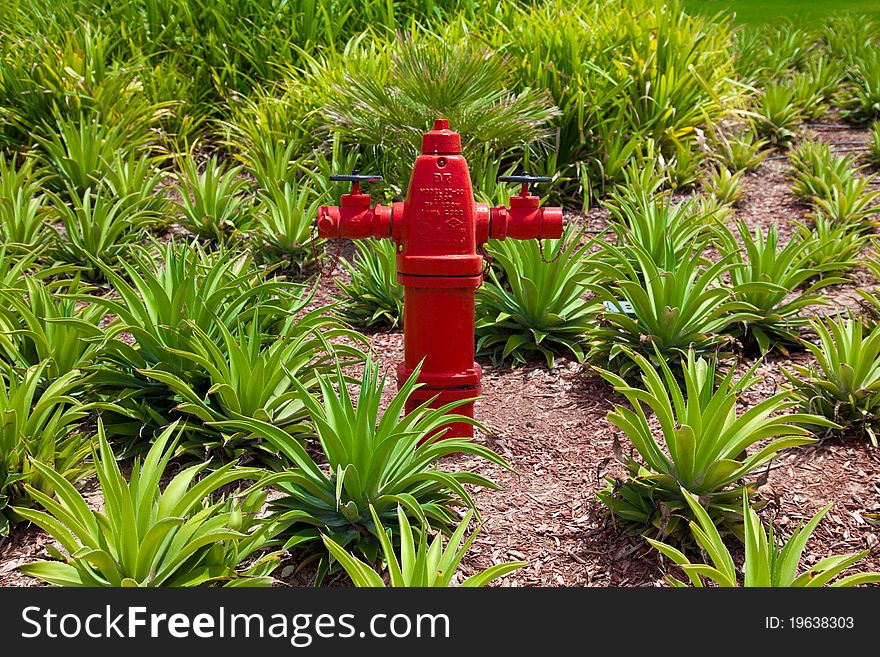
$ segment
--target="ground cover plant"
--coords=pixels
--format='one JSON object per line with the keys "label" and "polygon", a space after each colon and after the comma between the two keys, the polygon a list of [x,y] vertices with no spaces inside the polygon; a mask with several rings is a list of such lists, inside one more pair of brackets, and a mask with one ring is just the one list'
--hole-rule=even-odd
{"label": "ground cover plant", "polygon": [[[862,1],[799,4],[795,20],[759,21],[787,4],[677,0],[524,0],[489,2],[414,0],[166,0],[8,0],[0,17],[0,585],[448,585],[873,584],[880,567],[880,465],[876,450],[880,264],[877,260],[880,17]],[[484,373],[472,441],[439,435],[450,418],[428,404],[403,414],[416,380],[385,384],[403,349],[403,299],[394,240],[339,242],[316,236],[317,209],[350,190],[332,175],[358,170],[385,177],[365,188],[381,204],[404,200],[421,133],[439,117],[461,133],[477,202],[507,206],[518,187],[498,178],[528,172],[551,180],[537,189],[542,204],[563,205],[566,230],[562,241],[489,241],[475,308],[476,359]]]}

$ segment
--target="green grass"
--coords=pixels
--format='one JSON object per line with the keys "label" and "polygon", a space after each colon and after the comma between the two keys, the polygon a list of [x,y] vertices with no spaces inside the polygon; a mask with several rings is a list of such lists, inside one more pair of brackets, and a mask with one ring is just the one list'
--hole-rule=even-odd
{"label": "green grass", "polygon": [[829,16],[855,12],[880,19],[880,4],[875,0],[783,0],[685,0],[684,5],[689,12],[712,15],[724,11],[735,12],[735,23],[740,24],[758,25],[785,17],[808,22],[818,22]]}

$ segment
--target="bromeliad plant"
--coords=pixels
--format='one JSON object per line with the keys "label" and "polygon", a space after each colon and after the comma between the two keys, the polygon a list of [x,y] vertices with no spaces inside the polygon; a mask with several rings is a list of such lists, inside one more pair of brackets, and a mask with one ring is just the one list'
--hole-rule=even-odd
{"label": "bromeliad plant", "polygon": [[871,244],[872,238],[867,225],[838,224],[821,211],[812,215],[812,225],[800,222],[797,227],[797,238],[810,244],[804,264],[820,271],[819,276],[826,270],[838,272],[842,274],[855,268],[860,264],[858,256]]}
{"label": "bromeliad plant", "polygon": [[871,191],[872,177],[855,177],[845,181],[832,184],[826,197],[814,199],[817,209],[821,211],[831,220],[839,224],[858,225],[868,223],[873,216],[880,213],[880,191]]}
{"label": "bromeliad plant", "polygon": [[767,148],[768,142],[763,139],[759,139],[754,130],[743,130],[737,134],[729,136],[719,132],[714,135],[713,151],[719,159],[721,164],[730,171],[736,172],[743,171],[755,171],[771,151]]}
{"label": "bromeliad plant", "polygon": [[339,279],[333,280],[339,292],[337,298],[341,301],[337,311],[348,321],[356,326],[367,327],[380,326],[395,327],[401,322],[403,315],[404,290],[396,277],[396,244],[390,240],[355,241],[357,253],[352,262],[342,259],[341,264],[350,276],[350,283]]}
{"label": "bromeliad plant", "polygon": [[849,185],[860,169],[850,155],[835,153],[827,143],[821,140],[810,141],[806,140],[793,147],[789,154],[789,161],[793,168],[792,181],[792,191],[800,200],[811,202],[815,199],[829,199],[833,187]]}
{"label": "bromeliad plant", "polygon": [[7,161],[6,156],[0,153],[0,244],[17,253],[27,253],[36,250],[48,241],[50,233],[47,228],[47,221],[50,211],[46,203],[46,197],[40,191],[44,181],[43,173],[35,169],[36,159],[32,157],[26,159],[18,167],[13,157]]}
{"label": "bromeliad plant", "polygon": [[188,230],[201,237],[219,241],[224,241],[238,231],[246,230],[249,226],[250,216],[242,195],[247,181],[242,176],[242,167],[238,166],[227,168],[221,164],[215,156],[206,162],[201,172],[192,154],[178,163],[180,171],[178,178],[181,190],[181,200],[179,208],[181,212],[181,222]]}
{"label": "bromeliad plant", "polygon": [[644,248],[636,244],[619,247],[608,244],[592,262],[607,283],[588,285],[603,306],[587,334],[589,349],[587,361],[616,369],[624,374],[634,366],[628,356],[629,351],[644,351],[645,346],[655,349],[660,362],[672,362],[691,348],[699,353],[716,351],[732,340],[728,332],[736,322],[746,316],[747,306],[736,300],[734,290],[721,284],[721,276],[729,267],[732,257],[728,256],[713,264],[706,264],[699,250],[692,251],[674,269],[668,270],[658,267],[653,258]]}
{"label": "bromeliad plant", "polygon": [[[279,518],[290,523],[285,547],[304,546],[314,550],[321,547],[322,533],[343,548],[362,555],[370,564],[376,561],[379,548],[378,533],[370,508],[386,526],[395,517],[398,505],[422,526],[448,532],[457,521],[453,506],[475,507],[465,484],[497,488],[489,479],[468,470],[438,469],[437,462],[450,454],[461,453],[483,458],[505,468],[511,468],[503,458],[469,438],[444,437],[446,425],[453,422],[476,423],[468,417],[446,414],[467,401],[454,402],[435,409],[424,403],[401,418],[406,402],[415,388],[419,369],[402,385],[380,418],[380,405],[385,382],[376,364],[366,361],[355,402],[348,390],[349,380],[338,367],[335,377],[318,375],[320,395],[308,390],[294,379],[293,384],[311,416],[326,467],[319,466],[297,438],[269,423],[254,419],[222,422],[220,427],[243,431],[268,442],[289,460],[290,468],[276,487],[285,495],[273,502],[273,509],[280,514]],[[330,565],[328,552],[318,549],[320,581]]]}
{"label": "bromeliad plant", "polygon": [[[207,464],[196,464],[181,470],[162,490],[161,483],[175,449],[176,424],[168,427],[156,440],[144,460],[135,460],[128,482],[123,477],[99,419],[98,432],[98,451],[93,453],[105,506],[99,511],[91,510],[79,491],[49,466],[34,460],[33,467],[54,486],[54,494],[45,494],[26,485],[26,489],[46,510],[15,508],[16,512],[48,532],[63,549],[52,546],[47,549],[53,560],[22,565],[21,572],[58,586],[131,587],[246,586],[271,586],[271,574],[280,561],[278,552],[256,557],[257,553],[269,545],[280,527],[274,520],[261,521],[254,518],[265,499],[260,481],[265,471],[229,464],[196,480]],[[259,480],[253,486],[229,499],[220,494],[221,488],[246,479]]]}
{"label": "bromeliad plant", "polygon": [[316,217],[321,198],[312,189],[309,185],[294,181],[281,184],[268,183],[258,195],[253,234],[255,246],[273,259],[280,257],[288,259],[301,270],[312,258],[312,224]]}
{"label": "bromeliad plant", "polygon": [[714,233],[716,221],[713,212],[700,207],[695,200],[676,202],[669,196],[651,194],[649,188],[639,193],[628,189],[615,191],[605,204],[611,213],[611,228],[617,236],[616,244],[623,249],[627,245],[638,245],[646,252],[657,267],[671,271],[695,252],[704,248]]}
{"label": "bromeliad plant", "polygon": [[833,505],[827,505],[805,524],[797,527],[787,541],[783,541],[770,525],[769,536],[758,514],[750,506],[748,497],[744,492],[742,504],[744,524],[745,559],[740,574],[735,566],[733,558],[711,518],[695,495],[682,491],[696,521],[690,521],[689,526],[694,539],[710,559],[711,564],[694,563],[683,553],[671,545],[648,538],[650,544],[680,567],[688,578],[688,583],[669,575],[666,579],[673,587],[703,587],[707,580],[721,587],[848,587],[880,582],[880,573],[873,572],[852,574],[840,577],[845,571],[868,555],[868,550],[858,553],[827,557],[799,574],[798,570],[806,545],[819,523]]}
{"label": "bromeliad plant", "polygon": [[542,246],[534,240],[521,241],[510,239],[493,243],[490,249],[492,257],[501,265],[505,278],[503,284],[494,270],[490,270],[490,279],[478,291],[476,311],[477,351],[499,360],[510,357],[515,364],[524,362],[529,354],[537,353],[544,357],[548,367],[554,367],[555,355],[559,353],[572,354],[579,362],[583,360],[582,339],[589,325],[591,310],[582,298],[590,272],[588,263],[583,258],[591,243],[581,244],[581,234],[569,230],[560,241],[548,240],[545,247],[554,260],[548,263],[542,254]]}
{"label": "bromeliad plant", "polygon": [[876,121],[872,126],[869,133],[870,137],[869,148],[869,156],[875,165],[880,165],[880,121]]}
{"label": "bromeliad plant", "polygon": [[88,415],[90,407],[79,405],[72,395],[83,382],[79,371],[72,371],[47,380],[48,361],[26,369],[21,375],[13,371],[0,376],[0,482],[0,536],[7,535],[11,524],[22,520],[22,515],[13,510],[12,506],[29,507],[37,501],[32,491],[51,496],[56,484],[35,466],[35,462],[52,465],[56,472],[55,478],[74,483],[88,475],[93,468],[87,461],[90,451],[90,442],[79,429],[79,423]]}
{"label": "bromeliad plant", "polygon": [[47,363],[46,378],[53,379],[89,365],[97,349],[97,341],[104,336],[100,324],[105,314],[100,304],[80,302],[81,295],[93,291],[80,283],[77,275],[65,285],[49,285],[36,278],[25,278],[23,288],[0,290],[0,352],[9,365],[25,368],[42,363]]}
{"label": "bromeliad plant", "polygon": [[737,225],[739,240],[728,230],[721,231],[720,253],[731,262],[728,272],[736,299],[744,305],[744,310],[739,319],[740,330],[736,334],[746,347],[757,347],[762,355],[774,348],[786,354],[788,346],[798,343],[798,329],[810,321],[801,313],[808,307],[826,303],[828,299],[819,291],[830,285],[846,282],[846,278],[826,275],[841,268],[840,262],[814,266],[808,264],[814,242],[795,236],[780,248],[777,225],[772,223],[765,233],[758,227],[752,234],[745,222],[741,221]]}
{"label": "bromeliad plant", "polygon": [[818,337],[818,343],[808,342],[803,343],[815,358],[816,364],[794,365],[791,372],[783,371],[792,388],[795,398],[804,412],[819,415],[842,426],[845,430],[866,433],[874,446],[878,445],[876,430],[880,423],[880,324],[868,331],[862,318],[843,317],[829,318],[825,321],[813,320],[810,325]]}
{"label": "bromeliad plant", "polygon": [[[352,362],[362,359],[362,354],[358,349],[338,343],[343,336],[356,343],[361,336],[343,327],[322,308],[304,311],[312,296],[306,294],[289,312],[298,319],[287,323],[283,330],[268,343],[257,322],[239,323],[232,331],[219,322],[214,328],[222,339],[218,342],[194,323],[186,326],[190,332],[185,349],[176,349],[173,353],[188,364],[187,371],[204,372],[205,384],[187,382],[181,375],[158,368],[143,369],[139,372],[147,378],[163,383],[181,400],[175,409],[208,424],[230,420],[254,419],[269,423],[294,434],[307,433],[307,411],[301,397],[301,390],[313,390],[317,385],[317,374],[329,372],[335,362]],[[179,449],[209,455],[219,451],[225,459],[257,455],[268,461],[278,451],[273,445],[247,440],[247,433],[201,431],[198,436],[182,439]]]}
{"label": "bromeliad plant", "polygon": [[705,190],[715,198],[720,204],[738,205],[742,197],[743,193],[741,188],[742,170],[736,171],[732,173],[726,166],[719,166],[719,167],[711,169],[704,183]]}
{"label": "bromeliad plant", "polygon": [[[473,510],[469,510],[444,547],[441,535],[435,536],[429,547],[427,532],[422,528],[415,532],[403,508],[398,506],[397,511],[399,532],[396,541],[400,546],[400,559],[395,550],[392,531],[384,527],[372,505],[370,510],[381,546],[390,587],[432,587],[445,588],[453,585],[460,563],[478,535],[479,526],[466,540],[464,534],[474,516]],[[377,569],[353,556],[344,548],[326,536],[322,536],[325,546],[333,557],[342,565],[356,587],[386,587],[385,582]],[[458,586],[465,587],[481,587],[501,577],[527,565],[524,561],[498,564],[464,579]]]}
{"label": "bromeliad plant", "polygon": [[[197,244],[171,243],[156,247],[158,259],[149,247],[136,247],[131,253],[131,263],[122,262],[124,275],[109,267],[102,269],[118,297],[91,297],[84,299],[100,305],[117,319],[107,329],[100,356],[110,367],[100,367],[92,381],[103,390],[112,393],[144,422],[166,426],[168,413],[182,400],[164,383],[145,375],[145,371],[174,374],[203,395],[209,390],[208,373],[179,354],[190,347],[189,341],[196,326],[218,345],[224,344],[219,325],[233,331],[238,322],[258,322],[266,339],[293,316],[289,315],[295,293],[303,286],[267,276],[254,265],[252,258],[245,254],[234,255],[224,250],[209,253]],[[134,345],[121,338],[124,333],[132,336]]]}
{"label": "bromeliad plant", "polygon": [[[816,442],[804,425],[835,427],[832,421],[810,415],[781,413],[798,403],[786,392],[780,392],[739,413],[737,403],[741,395],[761,379],[755,373],[757,362],[740,378],[735,380],[733,368],[724,375],[717,371],[716,359],[697,358],[692,350],[682,361],[683,388],[670,366],[655,348],[658,360],[649,360],[635,351],[628,354],[641,373],[641,385],[632,385],[616,374],[605,370],[597,370],[631,406],[617,404],[607,418],[626,435],[641,458],[641,463],[616,448],[617,458],[626,466],[627,476],[623,480],[608,479],[609,487],[597,493],[597,497],[617,518],[641,532],[648,530],[680,540],[686,527],[680,520],[693,516],[686,502],[685,492],[699,496],[719,526],[732,529],[742,522],[737,501],[744,492],[750,493],[755,489],[755,474],[783,449]],[[656,418],[659,428],[655,430],[648,411]],[[761,446],[750,455],[747,448]]]}
{"label": "bromeliad plant", "polygon": [[802,113],[795,98],[794,89],[785,83],[770,83],[764,89],[754,110],[756,115],[755,129],[760,136],[775,145],[786,145],[792,141],[796,135],[796,130],[803,118]]}
{"label": "bromeliad plant", "polygon": [[116,267],[122,257],[128,253],[133,245],[141,241],[145,229],[156,223],[158,217],[152,212],[134,207],[128,198],[114,198],[103,192],[95,195],[89,188],[80,196],[74,196],[71,189],[71,204],[66,203],[56,195],[52,195],[54,209],[63,227],[63,232],[53,228],[55,235],[54,254],[60,261],[78,266],[84,277],[94,280],[100,278],[107,267]]}

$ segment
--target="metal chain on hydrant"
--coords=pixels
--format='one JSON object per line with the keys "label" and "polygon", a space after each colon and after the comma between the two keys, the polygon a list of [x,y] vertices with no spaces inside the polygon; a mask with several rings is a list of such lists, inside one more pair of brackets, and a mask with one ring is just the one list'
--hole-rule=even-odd
{"label": "metal chain on hydrant", "polygon": [[482,278],[485,279],[489,274],[491,270],[491,266],[493,261],[492,257],[482,244],[479,248],[480,255],[484,258],[485,262],[483,270],[481,273]]}
{"label": "metal chain on hydrant", "polygon": [[317,225],[313,223],[310,230],[310,240],[313,257],[318,267],[317,278],[328,276],[333,273],[338,265],[341,255],[342,238],[336,238],[336,251],[328,269],[326,265],[321,265],[320,259],[318,255],[316,243],[317,233]]}
{"label": "metal chain on hydrant", "polygon": [[551,264],[557,261],[565,250],[566,246],[564,242],[564,239],[560,239],[560,243],[559,248],[555,256],[548,260],[545,256],[543,247],[544,243],[544,239],[539,239],[538,242],[539,250],[539,254],[542,261],[546,264]]}

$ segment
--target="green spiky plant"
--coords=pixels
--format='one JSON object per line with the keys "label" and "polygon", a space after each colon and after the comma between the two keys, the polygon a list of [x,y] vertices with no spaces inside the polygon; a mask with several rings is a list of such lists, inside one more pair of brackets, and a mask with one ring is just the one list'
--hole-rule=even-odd
{"label": "green spiky plant", "polygon": [[819,415],[842,426],[847,431],[865,434],[874,446],[878,445],[877,428],[880,423],[880,325],[868,330],[861,318],[841,316],[823,321],[813,320],[810,325],[818,338],[818,342],[804,342],[805,346],[815,358],[815,364],[793,365],[791,371],[783,371],[803,412]]}
{"label": "green spiky plant", "polygon": [[720,167],[710,169],[704,183],[704,189],[711,195],[721,204],[738,205],[742,198],[743,194],[741,187],[741,183],[743,172],[742,170],[736,171],[732,173],[726,166],[718,166]]}
{"label": "green spiky plant", "polygon": [[0,244],[17,253],[28,253],[38,249],[49,240],[50,234],[47,225],[50,213],[45,196],[41,191],[44,180],[44,174],[36,168],[36,159],[32,157],[25,158],[22,163],[17,165],[14,158],[7,159],[5,155],[0,152]]}
{"label": "green spiky plant", "polygon": [[737,321],[746,316],[747,306],[735,299],[735,290],[721,284],[721,277],[729,268],[732,257],[728,256],[712,264],[706,264],[699,250],[687,254],[673,269],[667,270],[657,266],[650,254],[638,244],[617,247],[609,244],[603,246],[599,256],[593,259],[593,265],[606,282],[588,285],[604,308],[597,315],[587,334],[590,349],[586,357],[589,362],[616,369],[624,374],[634,366],[628,356],[629,351],[640,351],[656,349],[661,361],[674,362],[690,348],[702,353],[718,351],[731,342],[730,332]]}
{"label": "green spiky plant", "polygon": [[581,234],[574,230],[568,230],[561,240],[545,240],[546,258],[555,258],[554,262],[545,262],[542,256],[542,246],[535,240],[520,241],[512,239],[494,242],[490,248],[491,255],[505,273],[503,283],[494,270],[490,270],[489,279],[479,290],[476,311],[477,352],[489,355],[500,361],[509,358],[515,363],[523,363],[530,354],[540,354],[551,368],[555,366],[555,356],[560,353],[572,356],[580,362],[583,358],[582,342],[592,312],[582,297],[591,270],[583,257],[590,247],[590,241],[581,245]]}
{"label": "green spiky plant", "polygon": [[797,238],[810,244],[804,262],[806,266],[819,270],[819,277],[827,270],[843,274],[856,268],[860,263],[859,255],[871,244],[872,238],[867,225],[839,223],[831,219],[824,213],[820,211],[811,215],[812,223],[797,222]]}
{"label": "green spiky plant", "polygon": [[90,441],[80,432],[79,423],[89,414],[89,407],[80,405],[71,395],[83,384],[80,372],[75,370],[51,379],[46,378],[49,363],[45,362],[29,368],[20,374],[15,371],[0,375],[0,507],[0,536],[7,536],[11,523],[20,522],[23,516],[12,507],[29,507],[39,502],[32,491],[51,496],[56,485],[52,477],[47,477],[35,466],[35,462],[51,465],[56,471],[55,478],[74,483],[86,477],[93,468],[88,462]]}
{"label": "green spiky plant", "polygon": [[783,541],[770,525],[769,535],[757,513],[750,507],[748,496],[743,492],[743,504],[745,556],[741,571],[737,570],[732,556],[716,527],[696,496],[683,490],[684,497],[697,520],[689,523],[692,536],[709,558],[711,564],[693,562],[683,553],[671,545],[648,538],[651,545],[681,568],[687,577],[687,583],[670,575],[666,579],[673,587],[704,587],[707,581],[721,587],[849,587],[880,582],[880,572],[859,573],[842,576],[845,571],[868,555],[868,550],[857,553],[826,557],[802,572],[798,572],[806,545],[815,530],[832,505],[825,506],[805,524],[799,524],[787,541]]}
{"label": "green spiky plant", "polygon": [[134,208],[128,198],[114,198],[105,193],[93,194],[89,188],[80,197],[71,195],[71,204],[66,203],[56,195],[52,195],[53,206],[64,231],[53,228],[55,234],[53,254],[62,262],[77,266],[85,278],[98,281],[104,274],[104,267],[116,267],[122,258],[127,255],[132,247],[143,239],[145,230],[157,222],[157,216],[148,210]]}
{"label": "green spiky plant", "polygon": [[726,135],[720,131],[713,135],[713,152],[723,166],[732,172],[747,171],[755,171],[771,151],[767,147],[769,142],[759,138],[754,130],[743,130],[735,135]]}
{"label": "green spiky plant", "polygon": [[645,185],[643,180],[641,185],[628,186],[621,190],[616,190],[604,204],[611,211],[610,227],[617,236],[616,245],[623,247],[627,245],[637,245],[643,249],[657,266],[666,270],[673,270],[695,251],[704,248],[714,233],[716,221],[713,212],[704,210],[695,200],[676,201],[669,195],[655,195],[653,185]]}
{"label": "green spiky plant", "polygon": [[200,170],[195,157],[190,155],[178,161],[179,173],[177,177],[181,191],[181,200],[179,205],[181,224],[197,236],[219,241],[223,241],[248,228],[250,219],[243,193],[246,185],[241,166],[225,167],[215,155],[209,159]]}
{"label": "green spiky plant", "polygon": [[[270,333],[277,335],[284,323],[296,319],[290,313],[296,293],[305,294],[302,286],[269,275],[255,266],[252,257],[223,250],[210,252],[198,245],[171,241],[166,244],[134,248],[130,254],[131,263],[122,262],[122,273],[106,266],[103,271],[117,296],[83,298],[101,306],[116,319],[106,330],[100,353],[104,365],[96,371],[92,383],[135,413],[142,425],[166,426],[169,415],[182,400],[166,384],[145,376],[144,370],[168,372],[177,376],[204,394],[208,392],[207,373],[202,367],[195,368],[177,352],[188,349],[193,327],[198,327],[219,345],[223,345],[220,324],[232,331],[238,322],[258,322],[268,342]],[[124,428],[139,433],[140,425]],[[133,338],[133,344],[124,339],[127,334]],[[124,429],[113,426],[113,433]]]}
{"label": "green spiky plant", "polygon": [[851,155],[835,153],[826,142],[819,140],[805,140],[792,148],[789,154],[789,161],[793,168],[792,181],[792,192],[802,201],[813,202],[814,199],[825,199],[830,198],[832,187],[850,184],[859,169]]}
{"label": "green spiky plant", "polygon": [[869,148],[869,156],[875,165],[880,165],[880,121],[876,121],[872,126],[869,132],[870,137]]}
{"label": "green spiky plant", "polygon": [[457,520],[452,506],[475,507],[465,484],[497,488],[490,480],[469,470],[437,468],[440,459],[458,452],[482,458],[503,467],[510,467],[503,458],[469,438],[446,437],[444,427],[451,423],[476,424],[472,419],[451,413],[468,400],[431,408],[427,401],[400,418],[406,403],[416,387],[419,369],[403,384],[380,416],[380,406],[385,379],[368,359],[354,399],[346,387],[349,381],[340,368],[334,377],[319,375],[320,395],[306,389],[295,379],[293,383],[309,412],[327,469],[318,465],[299,439],[271,424],[254,419],[223,422],[220,426],[246,432],[271,444],[289,460],[290,468],[277,487],[283,495],[271,505],[281,518],[289,520],[286,547],[302,546],[312,550],[319,560],[318,579],[322,579],[329,566],[329,555],[321,543],[322,533],[344,548],[374,564],[380,545],[370,509],[371,504],[384,524],[395,518],[398,504],[421,525],[447,532]]}
{"label": "green spiky plant", "polygon": [[[258,322],[242,323],[228,330],[221,321],[211,328],[221,337],[219,342],[205,330],[191,323],[186,328],[190,334],[185,347],[173,352],[185,365],[185,371],[203,373],[206,381],[193,383],[191,378],[156,367],[139,370],[144,377],[165,384],[180,400],[175,409],[207,424],[251,418],[266,422],[294,434],[306,434],[308,414],[302,398],[301,390],[314,390],[318,385],[317,375],[330,371],[335,363],[357,362],[363,356],[359,350],[339,343],[344,336],[357,344],[360,336],[344,328],[321,307],[305,311],[311,297],[307,296],[290,311],[291,315],[300,315],[268,344]],[[249,434],[200,432],[196,437],[186,437],[180,441],[179,449],[209,456],[219,452],[225,458],[261,457],[271,461],[278,450],[272,444],[248,440]]]}
{"label": "green spiky plant", "polygon": [[106,314],[100,305],[81,302],[78,297],[93,290],[80,284],[78,276],[62,287],[57,285],[50,286],[36,278],[26,278],[24,288],[0,290],[0,351],[9,365],[24,368],[47,362],[46,377],[53,379],[77,369],[82,369],[90,364],[97,350],[97,341],[104,336],[100,324]]}
{"label": "green spiky plant", "polygon": [[[280,527],[275,521],[258,521],[254,517],[265,499],[259,479],[266,473],[258,469],[235,467],[232,463],[197,479],[207,464],[196,464],[181,470],[163,489],[160,485],[174,451],[176,425],[169,426],[156,440],[144,460],[136,459],[128,481],[123,477],[99,419],[97,452],[93,452],[104,503],[102,511],[91,510],[79,491],[47,465],[35,461],[32,466],[54,486],[54,496],[26,487],[47,511],[17,508],[16,512],[43,529],[62,546],[48,548],[52,560],[22,565],[21,572],[58,586],[118,587],[267,586],[272,584],[271,574],[280,561],[278,552],[257,557]],[[248,479],[259,480],[253,486],[228,499],[219,492],[223,487]]]}
{"label": "green spiky plant", "polygon": [[758,100],[757,105],[754,110],[756,116],[755,123],[755,130],[760,136],[775,145],[786,145],[792,141],[796,135],[796,131],[804,116],[796,101],[794,90],[786,84],[780,83],[770,83],[764,89]]}
{"label": "green spiky plant", "polygon": [[270,259],[285,258],[301,270],[313,259],[313,250],[318,248],[318,243],[313,241],[312,227],[322,198],[315,194],[310,185],[294,182],[279,184],[268,182],[258,194],[252,233],[256,248]]}
{"label": "green spiky plant", "polygon": [[346,259],[340,259],[340,263],[350,277],[350,281],[345,281],[339,278],[333,279],[337,290],[336,298],[340,301],[338,312],[353,325],[368,328],[376,326],[397,327],[403,318],[404,291],[396,276],[397,270],[396,264],[397,244],[390,240],[355,241],[357,252],[351,263]]}
{"label": "green spiky plant", "polygon": [[[471,152],[488,143],[499,151],[538,141],[548,134],[547,123],[556,113],[545,92],[535,88],[514,92],[511,60],[468,38],[454,39],[448,33],[442,36],[414,25],[413,32],[387,46],[389,52],[380,54],[366,50],[348,55],[346,80],[335,86],[329,99],[329,115],[336,132],[349,142],[375,148],[384,161],[381,167],[391,173],[389,180],[408,180],[412,161],[420,150],[422,133],[430,128],[434,118],[448,118],[451,128],[463,136],[465,152]],[[448,32],[461,34],[461,25],[449,25]],[[377,72],[376,61],[387,63]],[[369,68],[369,74],[363,74],[363,67]]]}
{"label": "green spiky plant", "polygon": [[[445,588],[452,585],[458,574],[458,566],[478,535],[479,527],[466,539],[464,535],[474,516],[473,510],[468,511],[444,547],[441,535],[436,535],[429,545],[427,533],[421,528],[415,533],[403,507],[397,506],[398,523],[397,542],[400,546],[400,558],[394,547],[392,531],[384,527],[372,505],[370,510],[381,546],[390,587],[436,587]],[[385,581],[377,570],[354,556],[327,536],[322,536],[325,545],[330,553],[342,566],[357,587],[386,587]],[[526,562],[509,562],[495,565],[464,579],[459,585],[466,588],[483,586],[520,568],[527,566]]]}
{"label": "green spiky plant", "polygon": [[108,126],[96,120],[61,120],[51,129],[46,130],[46,136],[35,135],[45,154],[45,157],[55,174],[52,182],[56,192],[69,194],[72,199],[81,198],[87,190],[99,187],[107,174],[111,169],[111,165],[119,153],[129,152],[130,145],[126,142],[126,131],[117,126]]}
{"label": "green spiky plant", "polygon": [[880,191],[872,190],[871,185],[874,177],[855,177],[843,182],[835,182],[831,185],[827,197],[815,198],[815,206],[831,220],[839,224],[857,225],[868,223],[874,215],[880,214]]}
{"label": "green spiky plant", "polygon": [[[692,350],[681,362],[683,386],[665,359],[649,360],[635,351],[628,354],[640,371],[641,383],[631,385],[615,373],[599,369],[598,373],[626,398],[630,406],[616,404],[607,418],[629,439],[643,462],[625,455],[618,447],[615,451],[628,472],[622,480],[608,479],[609,487],[597,493],[598,499],[622,522],[640,532],[649,531],[678,540],[685,538],[684,518],[692,518],[684,493],[699,495],[720,527],[733,531],[742,521],[737,503],[744,491],[750,494],[755,488],[758,471],[784,449],[816,442],[804,424],[834,428],[832,421],[806,414],[786,414],[782,412],[798,404],[787,391],[777,393],[740,413],[736,404],[742,394],[761,380],[755,373],[757,362],[742,377],[735,379],[732,367],[725,375],[718,371],[715,359],[697,358]],[[660,428],[654,429],[648,411],[657,419]],[[749,454],[748,449],[760,444],[759,449]]]}
{"label": "green spiky plant", "polygon": [[875,47],[869,47],[859,54],[852,75],[854,85],[844,101],[842,114],[846,117],[857,122],[866,122],[880,118],[880,58]]}
{"label": "green spiky plant", "polygon": [[843,266],[839,262],[816,266],[807,264],[813,248],[813,241],[794,236],[784,246],[780,246],[777,224],[772,224],[764,231],[760,228],[750,231],[746,222],[740,221],[737,225],[738,239],[731,231],[721,231],[720,253],[730,261],[729,275],[736,299],[743,304],[745,309],[739,320],[740,330],[736,334],[746,347],[756,347],[762,355],[775,348],[786,354],[789,347],[798,343],[799,329],[808,323],[809,319],[804,313],[806,308],[827,303],[827,297],[820,291],[831,285],[847,282],[844,277],[827,275],[837,271]]}

